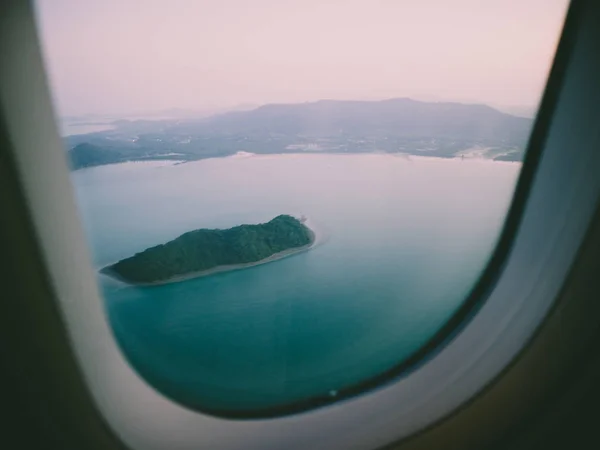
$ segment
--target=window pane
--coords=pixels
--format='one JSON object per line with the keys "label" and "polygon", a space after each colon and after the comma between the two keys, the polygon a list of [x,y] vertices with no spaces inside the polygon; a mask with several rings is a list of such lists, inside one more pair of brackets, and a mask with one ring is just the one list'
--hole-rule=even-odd
{"label": "window pane", "polygon": [[354,388],[395,368],[425,345],[459,308],[490,259],[512,197],[536,108],[543,89],[567,6],[565,1],[443,1],[403,2],[341,1],[115,1],[38,0],[39,24],[74,185],[112,331],[129,362],[148,383],[175,401],[203,411],[238,416],[290,411],[345,397]]}

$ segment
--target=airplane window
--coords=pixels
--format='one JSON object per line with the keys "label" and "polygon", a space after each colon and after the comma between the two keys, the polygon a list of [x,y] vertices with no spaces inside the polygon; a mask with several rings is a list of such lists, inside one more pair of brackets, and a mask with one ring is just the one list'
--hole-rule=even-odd
{"label": "airplane window", "polygon": [[158,392],[191,409],[225,417],[266,417],[306,410],[352,396],[401,375],[424,347],[444,338],[438,333],[458,311],[492,257],[524,159],[528,139],[568,6],[566,0],[377,2],[304,0],[289,2],[229,0],[213,1],[37,0],[37,19],[61,134],[108,321],[120,349],[135,371]]}

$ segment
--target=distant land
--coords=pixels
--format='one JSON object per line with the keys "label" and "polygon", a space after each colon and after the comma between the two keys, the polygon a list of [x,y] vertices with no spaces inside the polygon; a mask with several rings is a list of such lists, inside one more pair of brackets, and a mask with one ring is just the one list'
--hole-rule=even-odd
{"label": "distant land", "polygon": [[131,284],[152,285],[174,282],[221,272],[241,269],[277,260],[308,249],[312,246],[315,240],[315,234],[305,223],[305,218],[298,219],[289,215],[280,215],[266,223],[255,225],[241,225],[228,229],[199,229],[185,233],[173,240],[150,248],[102,269],[102,273]]}
{"label": "distant land", "polygon": [[497,105],[493,106],[500,111],[516,116],[526,118],[533,119],[536,115],[538,108],[537,106],[531,106],[509,105]]}
{"label": "distant land", "polygon": [[261,154],[288,153],[367,153],[375,152],[394,153],[451,158],[467,154],[470,149],[484,158],[508,161],[522,161],[533,120],[504,113],[486,105],[443,102],[426,102],[403,98],[376,101],[346,101],[330,100],[293,104],[270,104],[248,110],[234,111],[202,118],[183,117],[166,120],[118,120],[111,123],[112,129],[91,133],[66,136],[65,141],[72,170],[120,162],[165,159],[188,161],[233,155],[240,151]]}

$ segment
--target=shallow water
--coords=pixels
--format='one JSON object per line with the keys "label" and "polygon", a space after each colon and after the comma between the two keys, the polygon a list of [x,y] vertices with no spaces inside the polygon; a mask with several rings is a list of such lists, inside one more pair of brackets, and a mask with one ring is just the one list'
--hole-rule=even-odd
{"label": "shallow water", "polygon": [[307,397],[329,395],[395,366],[429,339],[460,304],[487,262],[500,230],[521,164],[474,160],[456,160],[385,155],[253,155],[212,159],[184,164],[130,163],[77,171],[72,175],[97,268],[197,228],[225,228],[244,223],[261,223],[281,214],[307,215],[323,240],[314,249],[268,264],[162,286],[130,287],[99,274],[109,320],[122,350],[137,371],[158,390],[176,400],[203,409],[226,411],[248,411],[284,405]]}

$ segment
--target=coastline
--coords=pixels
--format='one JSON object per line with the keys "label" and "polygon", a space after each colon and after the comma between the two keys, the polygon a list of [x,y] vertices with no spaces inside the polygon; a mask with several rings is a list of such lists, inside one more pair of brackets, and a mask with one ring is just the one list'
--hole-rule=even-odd
{"label": "coastline", "polygon": [[175,283],[216,274],[239,270],[265,264],[307,251],[314,247],[319,242],[318,237],[314,229],[307,225],[308,219],[303,222],[303,224],[309,231],[311,238],[310,243],[304,246],[291,248],[274,254],[266,258],[254,262],[217,266],[210,269],[188,273],[163,280],[153,282],[143,283],[133,282],[122,277],[108,268],[113,264],[99,269],[99,273],[131,286],[147,287]]}
{"label": "coastline", "polygon": [[361,152],[351,153],[330,151],[332,152],[302,152],[259,153],[243,152],[242,156],[239,153],[206,157],[194,159],[177,160],[173,159],[133,159],[125,161],[118,161],[92,166],[83,167],[71,170],[74,172],[112,166],[119,166],[131,163],[146,163],[158,161],[163,163],[161,167],[186,165],[194,163],[200,163],[213,160],[226,159],[243,159],[254,158],[306,156],[311,155],[322,156],[333,155],[346,157],[375,155],[380,156],[402,157],[407,160],[449,160],[472,161],[500,163],[523,164],[523,161],[508,161],[485,157],[470,157],[461,159],[460,155],[438,156],[424,154],[410,153],[401,151],[395,152]]}

